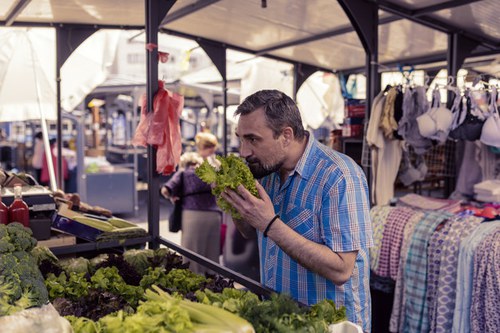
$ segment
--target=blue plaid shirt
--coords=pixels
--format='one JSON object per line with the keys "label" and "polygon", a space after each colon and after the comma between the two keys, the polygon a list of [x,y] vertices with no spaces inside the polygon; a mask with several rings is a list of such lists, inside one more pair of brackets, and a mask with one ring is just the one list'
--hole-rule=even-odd
{"label": "blue plaid shirt", "polygon": [[373,245],[367,181],[361,168],[350,158],[318,143],[310,134],[305,152],[288,178],[282,186],[277,172],[265,177],[260,181],[274,204],[275,211],[288,226],[309,240],[329,247],[332,251],[339,252],[359,251],[351,278],[341,286],[337,286],[331,281],[303,267],[277,246],[272,239],[263,237],[262,233],[258,232],[262,283],[278,292],[290,294],[295,299],[305,304],[312,305],[324,299],[331,299],[338,306],[346,305],[348,320],[362,326],[364,331],[370,332],[371,301],[369,289],[369,257],[367,248]]}

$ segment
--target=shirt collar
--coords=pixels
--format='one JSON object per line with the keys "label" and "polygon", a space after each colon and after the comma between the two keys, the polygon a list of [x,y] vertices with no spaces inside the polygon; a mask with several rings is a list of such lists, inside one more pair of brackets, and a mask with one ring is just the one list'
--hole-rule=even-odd
{"label": "shirt collar", "polygon": [[315,149],[315,140],[313,135],[311,132],[307,132],[306,135],[308,142],[304,151],[301,157],[295,167],[292,173],[297,172],[300,176],[306,180],[308,180],[314,171],[315,167],[313,162],[312,164],[312,156],[311,152]]}

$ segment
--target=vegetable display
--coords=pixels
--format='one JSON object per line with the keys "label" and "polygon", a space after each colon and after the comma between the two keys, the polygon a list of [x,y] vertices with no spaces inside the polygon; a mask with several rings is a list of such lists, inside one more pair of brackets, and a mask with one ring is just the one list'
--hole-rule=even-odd
{"label": "vegetable display", "polygon": [[48,302],[48,293],[44,283],[44,279],[38,267],[36,259],[29,253],[36,244],[36,239],[32,237],[31,229],[25,227],[19,223],[15,222],[7,225],[0,224],[0,316],[13,314],[19,311],[33,307],[39,307]]}
{"label": "vegetable display", "polygon": [[[198,275],[187,269],[190,263],[183,263],[182,257],[173,251],[166,248],[125,251],[123,254],[107,253],[89,259],[81,257],[59,260],[46,248],[40,247],[32,248],[36,242],[30,238],[29,231],[20,225],[0,226],[0,244],[2,251],[0,255],[0,318],[8,318],[13,313],[28,307],[38,308],[47,302],[69,321],[75,333],[177,332],[328,332],[329,325],[346,319],[345,307],[338,309],[332,301],[325,300],[311,307],[303,306],[286,295],[273,294],[270,299],[263,300],[257,295],[249,291],[236,289],[232,280],[216,275]],[[38,276],[38,286],[33,279],[34,274]],[[26,281],[30,283],[29,288],[22,284]]]}
{"label": "vegetable display", "polygon": [[46,281],[52,303],[72,324],[75,333],[172,332],[254,332],[328,332],[329,325],[346,319],[345,307],[338,309],[332,301],[323,301],[311,307],[302,306],[288,296],[275,294],[269,299],[261,300],[259,296],[249,291],[235,289],[232,281],[219,276],[208,275],[204,276],[196,274],[187,269],[180,256],[174,252],[165,248],[154,250],[130,250],[120,254],[106,254],[90,260],[89,273],[81,272],[77,265],[66,265],[62,274],[57,276],[50,272]]}
{"label": "vegetable display", "polygon": [[203,181],[209,184],[213,184],[212,193],[217,199],[217,205],[224,211],[232,215],[233,218],[237,219],[241,218],[240,214],[225,200],[221,196],[222,193],[227,187],[235,191],[239,185],[243,185],[249,192],[258,197],[258,192],[255,184],[255,180],[250,170],[242,158],[234,155],[229,155],[226,157],[217,156],[217,160],[221,163],[217,169],[205,160],[195,171],[196,175]]}

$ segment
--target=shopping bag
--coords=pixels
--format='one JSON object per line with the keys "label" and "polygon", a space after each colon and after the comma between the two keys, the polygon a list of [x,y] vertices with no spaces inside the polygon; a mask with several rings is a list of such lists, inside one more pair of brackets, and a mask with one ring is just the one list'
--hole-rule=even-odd
{"label": "shopping bag", "polygon": [[169,218],[169,231],[174,233],[177,232],[182,229],[182,198],[179,198],[179,199],[175,201],[173,210]]}
{"label": "shopping bag", "polygon": [[183,171],[179,171],[181,172],[180,182],[181,194],[178,199],[174,201],[174,207],[169,218],[169,231],[174,233],[177,232],[182,229],[182,208],[184,189],[184,175]]}

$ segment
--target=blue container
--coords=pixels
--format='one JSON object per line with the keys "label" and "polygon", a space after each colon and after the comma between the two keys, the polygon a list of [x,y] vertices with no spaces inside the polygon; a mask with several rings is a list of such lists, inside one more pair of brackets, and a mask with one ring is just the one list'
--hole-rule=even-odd
{"label": "blue container", "polygon": [[75,236],[82,239],[89,241],[95,241],[98,236],[103,233],[103,231],[86,225],[66,217],[60,215],[55,212],[52,217],[52,227],[59,230],[66,232]]}

